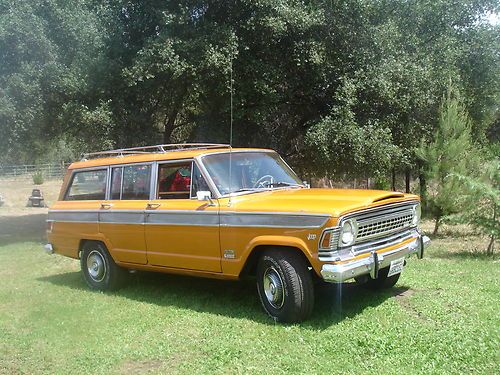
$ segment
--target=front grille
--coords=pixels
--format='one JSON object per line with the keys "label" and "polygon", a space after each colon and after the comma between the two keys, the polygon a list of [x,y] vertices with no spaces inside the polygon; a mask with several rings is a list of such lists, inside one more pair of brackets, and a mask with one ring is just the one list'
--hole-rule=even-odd
{"label": "front grille", "polygon": [[413,209],[405,210],[389,217],[380,216],[374,219],[363,221],[358,221],[358,233],[357,242],[361,242],[367,239],[379,237],[392,232],[410,227],[412,223],[413,215]]}

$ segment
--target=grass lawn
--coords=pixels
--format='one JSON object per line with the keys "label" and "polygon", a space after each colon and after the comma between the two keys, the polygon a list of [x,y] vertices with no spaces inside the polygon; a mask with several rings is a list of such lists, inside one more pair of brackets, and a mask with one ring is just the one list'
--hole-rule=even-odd
{"label": "grass lawn", "polygon": [[452,233],[436,239],[424,260],[410,262],[395,289],[374,294],[351,284],[345,284],[341,288],[325,287],[318,292],[316,306],[311,320],[299,325],[275,325],[261,310],[253,284],[228,282],[146,273],[132,275],[128,287],[114,293],[89,292],[80,276],[79,262],[58,256],[48,256],[42,252],[40,242],[44,226],[42,214],[0,218],[0,373],[44,373],[57,374],[90,373],[163,373],[186,374],[220,373],[283,374],[287,373],[332,374],[470,373],[499,374],[499,260],[468,254],[467,249],[477,244],[466,234]]}

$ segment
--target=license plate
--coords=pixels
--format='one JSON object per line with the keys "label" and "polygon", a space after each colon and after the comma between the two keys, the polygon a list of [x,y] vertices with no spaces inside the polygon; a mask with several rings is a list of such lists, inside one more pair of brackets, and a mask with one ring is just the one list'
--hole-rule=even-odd
{"label": "license plate", "polygon": [[403,269],[404,265],[404,258],[399,258],[401,259],[398,259],[391,261],[389,270],[388,275],[388,277],[401,273]]}

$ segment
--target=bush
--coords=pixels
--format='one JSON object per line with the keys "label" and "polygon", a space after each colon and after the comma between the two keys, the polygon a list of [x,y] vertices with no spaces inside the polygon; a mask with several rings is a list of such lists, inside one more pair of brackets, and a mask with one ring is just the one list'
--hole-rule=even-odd
{"label": "bush", "polygon": [[42,185],[44,182],[44,177],[42,172],[41,171],[37,171],[33,174],[32,179],[33,177],[33,183],[36,185]]}
{"label": "bush", "polygon": [[374,189],[379,190],[390,190],[391,188],[391,187],[388,180],[384,177],[377,177],[375,180],[374,185]]}

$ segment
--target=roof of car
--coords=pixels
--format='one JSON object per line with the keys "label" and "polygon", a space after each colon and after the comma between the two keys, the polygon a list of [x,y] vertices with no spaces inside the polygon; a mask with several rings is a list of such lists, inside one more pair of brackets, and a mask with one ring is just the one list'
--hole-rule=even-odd
{"label": "roof of car", "polygon": [[120,164],[129,164],[154,161],[181,160],[190,159],[202,155],[221,153],[227,153],[231,150],[233,152],[266,151],[268,152],[273,150],[261,148],[239,148],[222,147],[218,148],[198,148],[186,149],[170,150],[162,152],[147,152],[131,153],[117,154],[110,156],[106,156],[106,153],[102,153],[102,157],[87,160],[85,158],[80,161],[74,162],[67,169],[78,169]]}

